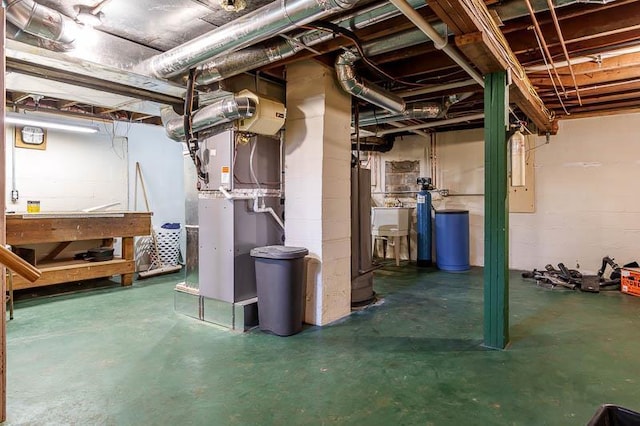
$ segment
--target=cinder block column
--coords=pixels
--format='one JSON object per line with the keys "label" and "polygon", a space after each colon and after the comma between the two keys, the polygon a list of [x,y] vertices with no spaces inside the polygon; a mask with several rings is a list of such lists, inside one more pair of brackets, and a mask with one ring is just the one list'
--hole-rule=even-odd
{"label": "cinder block column", "polygon": [[350,96],[344,93],[335,79],[333,70],[316,62],[306,61],[287,67],[287,102],[285,176],[285,229],[287,245],[307,247],[310,252],[307,272],[305,322],[317,325],[324,325],[348,315],[350,311],[351,286],[350,279],[350,118],[351,102]]}

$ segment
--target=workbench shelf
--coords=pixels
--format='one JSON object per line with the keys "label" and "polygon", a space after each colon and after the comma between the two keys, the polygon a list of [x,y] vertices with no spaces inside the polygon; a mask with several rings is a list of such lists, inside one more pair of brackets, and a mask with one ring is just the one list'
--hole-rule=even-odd
{"label": "workbench shelf", "polygon": [[[14,289],[23,289],[120,275],[122,286],[131,285],[135,271],[134,248],[134,237],[149,235],[151,227],[151,212],[68,213],[13,214],[6,215],[7,232],[7,244],[16,247],[33,244],[58,243],[58,247],[45,257],[44,261],[38,262],[37,266],[42,272],[42,276],[36,281],[31,283],[14,274]],[[111,260],[98,262],[69,259],[56,259],[56,251],[74,241],[96,240],[113,241],[113,238],[122,238],[122,257]]]}

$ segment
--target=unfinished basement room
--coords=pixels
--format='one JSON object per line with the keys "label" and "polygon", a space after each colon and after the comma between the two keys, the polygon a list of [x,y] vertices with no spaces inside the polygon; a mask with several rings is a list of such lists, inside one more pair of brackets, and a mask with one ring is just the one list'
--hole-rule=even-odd
{"label": "unfinished basement room", "polygon": [[4,165],[0,243],[1,284],[5,295],[0,324],[0,422],[12,425],[640,425],[639,373],[640,265],[640,0],[5,0],[2,9],[2,122],[0,164]]}

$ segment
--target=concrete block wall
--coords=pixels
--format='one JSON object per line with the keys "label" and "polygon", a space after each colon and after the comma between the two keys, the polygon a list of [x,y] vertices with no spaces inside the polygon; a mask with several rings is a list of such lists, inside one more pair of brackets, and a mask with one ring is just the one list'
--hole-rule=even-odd
{"label": "concrete block wall", "polygon": [[350,314],[350,124],[350,99],[336,84],[332,70],[314,62],[302,62],[287,68],[287,106],[285,179],[286,245],[308,247],[305,317],[305,323],[324,325]]}

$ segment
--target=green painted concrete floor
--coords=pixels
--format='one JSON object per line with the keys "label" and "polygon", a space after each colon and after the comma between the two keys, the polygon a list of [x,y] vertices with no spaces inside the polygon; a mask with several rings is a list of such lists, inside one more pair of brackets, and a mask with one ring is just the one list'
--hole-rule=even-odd
{"label": "green painted concrete floor", "polygon": [[601,403],[613,402],[639,411],[640,299],[614,292],[597,294],[542,289],[512,273],[511,296],[511,346],[506,352],[482,349],[482,269],[456,274],[389,265],[376,274],[376,289],[384,301],[329,327],[308,327],[300,334],[285,339],[255,331],[237,334],[173,313],[173,286],[180,276],[172,275],[137,283],[130,289],[115,288],[18,302],[14,320],[8,323],[8,424],[147,425],[329,425],[333,424],[376,425],[585,425]]}

